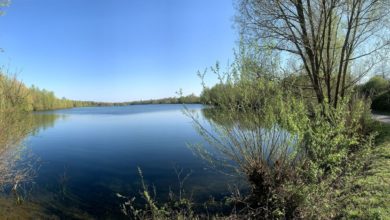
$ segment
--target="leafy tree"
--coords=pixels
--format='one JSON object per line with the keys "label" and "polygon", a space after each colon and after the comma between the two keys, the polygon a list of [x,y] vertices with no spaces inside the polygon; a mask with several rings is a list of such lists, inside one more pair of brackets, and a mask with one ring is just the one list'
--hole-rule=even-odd
{"label": "leafy tree", "polygon": [[388,90],[390,85],[389,81],[385,79],[381,76],[374,76],[366,83],[361,87],[362,92],[366,95],[370,95],[374,97]]}
{"label": "leafy tree", "polygon": [[[298,65],[297,71],[302,71],[308,76],[310,85],[314,92],[318,103],[327,103],[332,104],[336,107],[340,99],[345,97],[347,93],[361,77],[368,73],[378,63],[374,56],[389,46],[387,21],[389,5],[388,1],[374,0],[290,0],[282,1],[254,0],[238,0],[239,15],[237,20],[241,28],[241,32],[249,42],[256,41],[260,48],[280,52],[287,58],[295,58]],[[354,76],[350,73],[353,68]]]}

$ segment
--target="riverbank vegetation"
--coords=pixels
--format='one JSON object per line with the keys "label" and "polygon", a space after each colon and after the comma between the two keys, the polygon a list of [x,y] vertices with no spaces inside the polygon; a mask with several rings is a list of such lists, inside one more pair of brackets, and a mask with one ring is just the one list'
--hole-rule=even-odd
{"label": "riverbank vegetation", "polygon": [[[218,63],[210,70],[220,79],[216,85],[208,86],[203,82],[208,72],[199,73],[204,88],[200,98],[192,95],[186,97],[123,103],[82,102],[56,98],[53,93],[33,87],[29,88],[15,78],[0,75],[0,130],[0,146],[8,146],[7,132],[20,132],[22,136],[27,132],[16,127],[17,131],[9,129],[11,111],[33,111],[84,106],[98,106],[140,104],[202,103],[208,106],[202,111],[207,121],[201,121],[194,112],[186,111],[198,132],[207,142],[212,150],[201,144],[189,144],[192,151],[214,168],[232,175],[241,176],[246,182],[246,191],[233,186],[231,195],[222,201],[211,201],[198,205],[184,191],[184,183],[191,176],[178,176],[179,186],[178,195],[170,193],[169,203],[157,202],[147,184],[140,168],[142,206],[133,203],[136,198],[116,195],[127,201],[121,206],[123,213],[135,219],[304,219],[384,219],[389,216],[389,127],[373,121],[371,117],[371,107],[378,110],[387,110],[389,81],[376,76],[360,87],[358,83],[363,77],[373,72],[383,49],[389,49],[388,30],[386,22],[389,6],[386,1],[366,0],[338,1],[285,1],[239,0],[237,6],[238,11],[237,22],[241,35],[240,44],[233,63],[224,68]],[[219,207],[210,213],[209,206]]]}
{"label": "riverbank vegetation", "polygon": [[127,102],[126,104],[130,105],[134,105],[153,104],[200,104],[200,98],[197,96],[193,94],[189,94],[191,95],[177,97],[173,97],[158,99],[143,100],[137,101]]}
{"label": "riverbank vegetation", "polygon": [[96,105],[96,103],[92,102],[77,101],[69,100],[64,98],[60,99],[55,96],[53,92],[33,86],[29,88],[15,77],[12,77],[8,74],[4,74],[2,70],[0,73],[0,111],[4,114],[9,114],[16,111],[25,112],[35,111],[50,110],[65,108],[81,107],[86,106]]}
{"label": "riverbank vegetation", "polygon": [[192,94],[188,96],[146,100],[141,101],[123,102],[114,103],[106,102],[84,101],[77,101],[64,98],[57,98],[53,92],[42,89],[35,86],[28,87],[15,77],[12,77],[8,74],[4,74],[0,69],[0,111],[21,111],[25,112],[36,111],[51,110],[77,107],[98,106],[122,106],[142,104],[195,104],[200,103],[200,98]]}
{"label": "riverbank vegetation", "polygon": [[61,116],[46,114],[40,114],[34,115],[30,113],[20,112],[16,110],[12,112],[0,112],[0,177],[1,198],[0,201],[4,207],[0,208],[1,215],[5,215],[6,212],[4,208],[7,200],[3,197],[7,197],[10,203],[9,206],[15,205],[20,205],[27,197],[28,191],[32,186],[37,172],[40,166],[40,161],[38,157],[32,153],[29,149],[25,148],[24,141],[28,136],[36,134],[40,131],[49,127],[53,126],[54,122]]}
{"label": "riverbank vegetation", "polygon": [[[29,168],[31,164],[20,164],[20,159],[27,155],[22,153],[22,143],[25,138],[39,129],[42,121],[39,120],[47,117],[34,117],[26,112],[37,110],[42,110],[69,107],[72,103],[68,100],[60,100],[54,97],[53,93],[33,87],[29,88],[19,81],[14,77],[10,77],[0,72],[0,175],[0,187],[12,186],[17,189],[18,185],[31,179],[34,175],[34,170]],[[43,126],[46,126],[56,119],[52,118],[45,122]],[[20,169],[15,169],[17,165]]]}
{"label": "riverbank vegetation", "polygon": [[[375,66],[381,61],[377,59],[388,45],[386,19],[390,5],[382,1],[268,1],[240,0],[237,5],[238,9],[237,23],[240,29],[241,42],[233,63],[222,69],[218,62],[210,71],[219,78],[218,84],[209,87],[203,83],[204,89],[200,100],[209,107],[204,110],[207,121],[203,122],[191,111],[185,112],[192,118],[195,127],[213,149],[209,150],[203,144],[192,144],[191,149],[216,169],[229,170],[245,178],[250,192],[242,193],[239,188],[235,189],[225,205],[231,209],[231,213],[217,213],[214,218],[245,219],[385,219],[388,215],[388,176],[387,167],[389,160],[387,156],[388,143],[380,143],[384,134],[389,135],[371,119],[371,98],[383,95],[389,83],[375,77],[362,87],[357,84],[363,77],[374,73]],[[144,186],[144,198],[146,202],[146,218],[173,218],[159,212],[155,201],[151,201]],[[201,218],[202,214],[183,217],[179,212],[174,218]],[[202,80],[208,75],[206,71],[198,74]]]}
{"label": "riverbank vegetation", "polygon": [[386,124],[375,122],[373,126],[378,133],[378,134],[375,140],[375,146],[370,154],[365,158],[367,166],[358,174],[350,177],[349,181],[349,187],[344,188],[340,193],[341,197],[343,198],[340,203],[340,210],[347,219],[388,219],[390,215],[390,190],[390,171],[388,168],[390,165],[390,126]]}
{"label": "riverbank vegetation", "polygon": [[[212,103],[218,110],[221,120],[211,120],[208,126],[203,126],[194,116],[195,125],[200,133],[219,154],[216,155],[206,151],[202,146],[195,146],[194,150],[216,168],[230,166],[239,174],[246,178],[251,190],[249,194],[234,198],[241,211],[240,218],[286,219],[337,218],[343,217],[340,207],[341,198],[338,193],[349,184],[348,178],[360,174],[366,165],[366,157],[373,149],[373,135],[370,127],[371,121],[369,100],[360,97],[358,93],[352,92],[338,103],[336,108],[323,103],[318,103],[315,97],[306,97],[307,91],[297,94],[295,89],[291,89],[290,85],[284,85],[285,78],[271,80],[267,77],[259,77],[255,80],[248,80],[240,77],[236,80],[227,80],[210,89],[206,89],[203,98],[208,103]],[[234,123],[220,125],[220,121],[230,121]],[[252,72],[240,72],[245,75]],[[226,80],[234,78],[226,76]]]}
{"label": "riverbank vegetation", "polygon": [[[370,162],[372,154],[379,155],[378,151],[384,150],[374,144],[376,128],[371,118],[369,98],[386,92],[389,83],[385,80],[374,76],[362,89],[367,95],[362,95],[356,83],[364,76],[369,74],[378,61],[369,55],[380,53],[380,48],[388,48],[388,43],[383,34],[386,27],[382,20],[389,7],[378,1],[331,1],[327,2],[314,1],[276,2],[241,0],[238,7],[239,12],[238,21],[241,28],[243,44],[239,51],[234,64],[222,73],[218,65],[212,69],[221,79],[219,84],[210,88],[205,87],[202,97],[203,101],[225,112],[224,118],[234,119],[236,114],[249,115],[245,124],[237,122],[228,127],[219,125],[212,121],[210,130],[194,120],[199,132],[223,157],[215,157],[201,147],[196,148],[200,155],[213,164],[220,161],[234,166],[238,173],[246,177],[251,190],[249,194],[238,199],[242,204],[242,217],[258,219],[303,219],[374,218],[382,218],[386,216],[385,205],[375,204],[382,207],[365,216],[363,206],[352,212],[344,201],[353,197],[353,180],[373,166],[384,167],[386,159]],[[287,67],[282,65],[282,55],[294,61]],[[384,190],[378,191],[382,196],[377,199],[384,202],[389,199]],[[381,182],[382,187],[389,188],[389,183]],[[376,199],[368,193],[366,200]],[[364,200],[364,196],[356,199]]]}

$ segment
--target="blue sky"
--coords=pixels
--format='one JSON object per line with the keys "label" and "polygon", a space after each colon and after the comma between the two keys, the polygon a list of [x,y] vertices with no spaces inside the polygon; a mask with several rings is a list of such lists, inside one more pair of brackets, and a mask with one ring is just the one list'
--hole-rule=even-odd
{"label": "blue sky", "polygon": [[181,87],[184,93],[200,93],[201,89],[200,81],[196,75],[197,70],[202,70],[218,61],[224,64],[233,58],[233,50],[237,37],[233,19],[235,12],[232,0],[32,0],[13,0],[6,10],[6,14],[0,18],[0,47],[5,51],[0,54],[0,63],[9,67],[12,73],[17,73],[18,78],[28,85],[35,85],[55,92],[57,96],[78,100],[113,101],[126,101],[174,96]]}

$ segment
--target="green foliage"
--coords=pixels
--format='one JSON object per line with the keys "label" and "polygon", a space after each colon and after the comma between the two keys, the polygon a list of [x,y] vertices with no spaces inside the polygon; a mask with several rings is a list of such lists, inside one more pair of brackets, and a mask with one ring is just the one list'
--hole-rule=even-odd
{"label": "green foliage", "polygon": [[380,111],[384,111],[389,112],[390,110],[390,91],[388,91],[374,98],[372,102],[372,109],[375,110]]}
{"label": "green foliage", "polygon": [[[210,88],[205,86],[201,98],[202,102],[211,106],[203,111],[204,116],[209,118],[208,125],[201,123],[196,116],[189,112],[199,133],[204,137],[217,153],[212,153],[200,145],[193,145],[192,149],[201,157],[217,168],[229,167],[246,177],[251,190],[249,194],[239,199],[243,207],[241,211],[243,218],[289,219],[294,218],[325,218],[325,216],[337,216],[340,201],[339,188],[347,182],[347,177],[355,175],[364,168],[364,160],[372,149],[373,138],[366,125],[370,120],[370,102],[351,94],[346,95],[335,108],[330,104],[313,102],[314,92],[309,90],[303,92],[300,86],[294,86],[294,83],[305,84],[308,79],[301,77],[272,78],[266,73],[258,72],[258,65],[253,65],[256,60],[247,65],[249,60],[237,59],[225,73],[221,71],[218,63],[211,71],[221,80],[218,84]],[[243,77],[247,72],[256,72],[256,77]],[[247,68],[241,69],[235,67],[243,65]],[[203,80],[205,75],[200,75]]]}
{"label": "green foliage", "polygon": [[183,186],[185,182],[192,173],[187,173],[183,178],[183,169],[178,170],[175,166],[175,171],[178,178],[179,184],[179,196],[177,196],[170,190],[169,197],[169,201],[165,203],[159,204],[155,199],[157,193],[155,187],[151,193],[150,187],[146,184],[143,175],[142,170],[138,167],[138,171],[141,181],[141,186],[142,188],[140,193],[141,197],[144,201],[144,207],[139,207],[139,204],[136,204],[136,197],[128,198],[117,193],[117,197],[124,199],[127,201],[121,205],[122,212],[127,216],[128,216],[132,219],[175,219],[179,220],[190,219],[200,219],[194,212],[192,208],[193,203],[192,203],[191,199],[187,198],[184,190]]}
{"label": "green foliage", "polygon": [[348,159],[350,153],[357,150],[365,141],[365,136],[360,133],[362,128],[360,123],[364,113],[364,103],[362,100],[350,101],[345,100],[335,109],[328,106],[324,109],[322,106],[317,106],[314,110],[313,116],[303,131],[305,137],[303,141],[303,145],[306,156],[309,158],[309,171],[314,169],[315,174],[312,174],[316,182],[320,181],[326,175],[339,175],[343,170],[343,165]]}
{"label": "green foliage", "polygon": [[[360,172],[364,166],[363,159],[367,157],[372,148],[373,141],[365,125],[370,119],[369,102],[356,98],[344,99],[335,110],[332,106],[316,104],[309,105],[304,98],[292,95],[289,91],[283,91],[281,86],[271,86],[272,89],[257,90],[255,94],[265,94],[261,98],[263,103],[261,108],[251,104],[246,105],[240,102],[240,108],[232,108],[232,102],[223,102],[210,109],[206,109],[204,115],[210,119],[210,126],[203,126],[193,118],[200,134],[220,153],[224,156],[223,163],[228,164],[233,164],[228,161],[234,161],[238,172],[246,176],[251,188],[251,193],[241,200],[249,207],[245,212],[247,217],[256,218],[263,216],[270,218],[321,218],[327,216],[337,216],[340,202],[338,192],[341,185],[346,184],[345,176],[353,176]],[[208,161],[215,167],[221,167],[222,161],[200,146],[195,146],[196,153]],[[257,85],[278,85],[278,83],[265,81]],[[229,111],[220,113],[226,106]],[[216,117],[212,112],[219,112]]]}
{"label": "green foliage", "polygon": [[352,178],[351,179],[351,186],[346,190],[347,192],[342,203],[345,207],[340,214],[347,219],[390,219],[390,186],[390,152],[389,141],[378,146],[370,155],[367,159],[369,162],[365,172]]}
{"label": "green foliage", "polygon": [[[333,218],[338,219],[388,219],[390,212],[388,204],[390,203],[389,190],[390,173],[388,167],[390,162],[389,151],[389,140],[390,126],[378,122],[374,122],[369,126],[379,134],[375,140],[377,145],[375,148],[366,148],[354,153],[354,159],[350,159],[351,163],[345,165],[348,172],[341,176],[336,185],[331,182],[324,181],[320,184],[310,187],[312,188],[316,187],[316,191],[308,196],[312,202],[308,203],[316,205],[306,209],[312,214],[307,216],[318,219],[320,218],[325,219]],[[333,187],[329,191],[329,185]]]}
{"label": "green foliage", "polygon": [[0,112],[20,111],[25,112],[31,111],[52,110],[56,109],[78,107],[94,105],[96,103],[90,102],[74,101],[63,98],[59,99],[55,96],[53,92],[48,91],[44,89],[40,89],[34,86],[29,88],[21,82],[15,77],[10,77],[1,73],[0,74]]}
{"label": "green foliage", "polygon": [[209,104],[214,106],[214,108],[204,110],[204,115],[210,118],[208,125],[204,125],[198,121],[196,116],[188,112],[189,116],[193,118],[194,124],[199,133],[207,140],[217,153],[208,151],[200,145],[193,145],[192,148],[198,155],[206,160],[215,168],[226,167],[231,168],[246,178],[251,190],[250,194],[235,200],[240,202],[242,218],[262,218],[269,219],[290,218],[295,215],[295,211],[301,198],[297,193],[284,187],[289,183],[296,180],[299,169],[301,163],[298,144],[303,136],[298,133],[303,127],[295,122],[305,123],[307,117],[302,100],[297,99],[288,92],[281,89],[278,82],[261,77],[254,80],[247,80],[231,81],[215,86],[202,95],[203,99],[207,96]]}
{"label": "green foliage", "polygon": [[[201,100],[203,104],[205,104],[218,107],[218,109],[227,110],[241,110],[243,111],[257,109],[262,109],[267,105],[271,98],[273,99],[280,98],[282,94],[279,88],[279,83],[275,81],[264,80],[264,78],[259,78],[253,81],[245,80],[241,80],[237,82],[230,81],[224,82],[217,84],[210,88],[206,87],[203,91],[201,95]],[[270,97],[269,94],[274,94]]]}
{"label": "green foliage", "polygon": [[179,98],[170,98],[150,101],[114,103],[86,101],[77,101],[64,98],[61,99],[57,98],[53,92],[33,86],[29,88],[15,77],[11,77],[0,72],[0,112],[11,111],[20,111],[25,112],[34,111],[51,110],[76,107],[97,106],[124,106],[132,104],[163,104],[186,103],[198,103],[199,99],[195,95],[191,95]]}
{"label": "green foliage", "polygon": [[378,111],[390,111],[390,82],[386,79],[385,79],[381,76],[373,76],[369,81],[362,85],[358,87],[358,89],[361,93],[367,97],[370,97],[372,100],[372,109]]}
{"label": "green foliage", "polygon": [[366,83],[361,87],[361,92],[366,95],[368,96],[369,95],[373,97],[374,97],[383,93],[384,92],[386,92],[390,87],[390,82],[382,77],[383,76],[374,76]]}
{"label": "green foliage", "polygon": [[140,101],[126,102],[122,104],[129,105],[156,104],[196,104],[200,103],[200,98],[193,94],[191,94],[187,96],[173,97],[160,99],[142,100]]}
{"label": "green foliage", "polygon": [[13,78],[7,77],[7,76],[0,73],[0,111],[11,110],[16,110],[14,109],[23,110],[29,110],[30,107],[31,109],[31,105],[28,101],[28,88],[22,83],[18,81],[15,77]]}
{"label": "green foliage", "polygon": [[370,127],[373,131],[377,132],[377,135],[375,140],[377,145],[383,145],[389,142],[390,142],[390,124],[388,124],[377,122],[373,122],[370,126]]}
{"label": "green foliage", "polygon": [[261,51],[254,42],[248,46],[241,42],[238,52],[235,53],[235,59],[233,63],[227,66],[226,70],[221,70],[220,64],[217,61],[216,65],[210,68],[212,73],[217,76],[219,82],[210,88],[205,84],[204,79],[207,73],[207,70],[202,74],[198,72],[198,76],[202,79],[203,90],[200,97],[200,101],[204,104],[216,106],[220,109],[227,110],[236,110],[238,109],[245,110],[245,108],[254,109],[260,109],[267,105],[267,96],[272,93],[277,98],[280,93],[280,84],[275,77],[276,68],[278,61],[278,57],[270,51]]}

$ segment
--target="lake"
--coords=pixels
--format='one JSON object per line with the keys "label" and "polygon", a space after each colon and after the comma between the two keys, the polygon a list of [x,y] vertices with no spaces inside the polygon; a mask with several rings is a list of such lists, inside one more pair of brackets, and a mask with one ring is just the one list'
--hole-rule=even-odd
{"label": "lake", "polygon": [[[38,213],[61,218],[80,218],[119,219],[124,217],[120,211],[120,205],[125,201],[117,197],[117,193],[131,197],[135,196],[140,198],[140,177],[136,168],[141,168],[145,180],[150,186],[154,185],[157,190],[157,198],[161,200],[167,199],[170,187],[174,192],[178,190],[178,182],[174,167],[182,168],[185,173],[192,172],[185,185],[185,189],[188,195],[193,194],[194,200],[199,202],[207,200],[210,195],[220,198],[228,194],[228,184],[233,183],[232,178],[209,167],[206,162],[194,155],[187,143],[202,143],[207,145],[192,125],[192,119],[183,114],[183,105],[135,105],[121,107],[87,107],[35,113],[30,118],[36,128],[23,141],[23,151],[28,151],[30,156],[23,156],[22,161],[34,160],[35,178],[21,188],[24,201],[21,206],[29,207]],[[186,105],[190,110],[196,112],[202,120],[202,105]]]}

